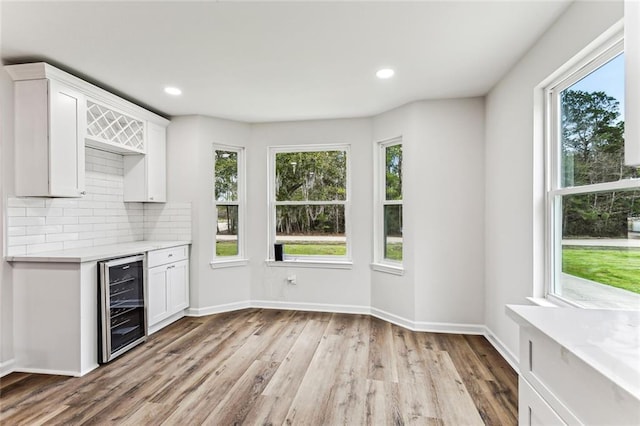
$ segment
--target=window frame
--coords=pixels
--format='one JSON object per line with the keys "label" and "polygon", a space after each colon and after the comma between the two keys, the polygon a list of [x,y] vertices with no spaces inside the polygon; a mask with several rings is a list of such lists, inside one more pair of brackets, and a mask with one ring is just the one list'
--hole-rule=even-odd
{"label": "window frame", "polygon": [[[248,260],[246,256],[246,177],[245,148],[241,146],[227,145],[226,144],[214,143],[212,153],[213,158],[212,165],[213,175],[212,200],[214,221],[212,245],[212,259],[210,263],[212,268],[218,268],[238,266],[242,266],[248,264]],[[216,198],[215,177],[215,173],[216,151],[222,151],[235,152],[237,155],[237,201],[218,202]],[[217,236],[217,228],[218,206],[237,206],[238,210],[238,254],[231,256],[219,256],[216,254]]]}
{"label": "window frame", "polygon": [[[398,205],[402,206],[403,225],[404,225],[404,188],[401,188],[402,196],[402,200],[386,200],[386,149],[391,146],[400,145],[403,147],[403,159],[404,157],[404,148],[402,135],[391,138],[375,142],[374,177],[374,228],[373,232],[374,244],[373,262],[371,266],[373,270],[399,275],[404,274],[404,239],[403,242],[403,261],[398,261],[386,258],[385,259],[384,252],[385,247],[384,212],[385,205]],[[404,183],[404,166],[402,172],[402,180]]]}
{"label": "window frame", "polygon": [[579,61],[565,69],[544,88],[544,97],[545,177],[544,195],[545,199],[545,254],[544,297],[553,303],[564,306],[582,307],[583,306],[558,294],[557,290],[562,269],[562,197],[566,196],[632,189],[640,189],[640,179],[627,179],[609,182],[563,187],[562,182],[561,122],[561,102],[560,95],[563,91],[598,69],[619,55],[625,53],[623,32],[620,30],[591,50]]}
{"label": "window frame", "polygon": [[[268,179],[267,183],[268,189],[268,222],[267,249],[268,257],[266,261],[269,266],[296,265],[304,267],[314,267],[343,268],[352,266],[351,206],[351,156],[350,144],[338,143],[332,144],[288,145],[269,146],[268,165]],[[346,252],[344,256],[303,255],[293,256],[284,254],[283,261],[275,261],[274,245],[277,239],[276,230],[276,206],[283,205],[311,205],[322,205],[331,204],[344,205],[345,213],[345,226]],[[344,200],[321,201],[276,201],[276,154],[281,153],[310,152],[320,152],[322,151],[344,151],[346,155],[346,192]]]}

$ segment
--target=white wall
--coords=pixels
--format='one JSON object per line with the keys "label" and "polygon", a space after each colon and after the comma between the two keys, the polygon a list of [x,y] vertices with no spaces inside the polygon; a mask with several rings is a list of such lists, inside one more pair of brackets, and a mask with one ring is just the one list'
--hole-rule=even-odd
{"label": "white wall", "polygon": [[505,304],[526,303],[525,298],[534,294],[534,288],[539,289],[542,283],[543,203],[542,183],[543,173],[541,141],[533,135],[539,135],[539,128],[534,127],[534,115],[539,120],[539,111],[533,110],[535,88],[552,73],[584,48],[623,16],[622,2],[617,1],[607,2],[578,2],[573,4],[487,96],[486,111],[485,185],[486,189],[485,212],[486,216],[485,237],[486,272],[485,285],[485,320],[488,327],[511,354],[517,353],[518,337],[517,327],[505,314]]}
{"label": "white wall", "polygon": [[[251,140],[247,150],[248,179],[249,227],[249,255],[251,259],[251,299],[261,301],[295,303],[307,303],[344,306],[366,307],[370,306],[370,276],[372,216],[371,211],[373,189],[371,183],[372,172],[371,119],[344,119],[260,124],[252,125]],[[269,146],[290,145],[333,144],[349,144],[351,159],[351,222],[353,268],[345,270],[309,268],[287,268],[266,266],[264,260],[268,258],[267,249],[267,163]],[[297,285],[287,285],[286,278],[290,273],[297,276]]]}
{"label": "white wall", "polygon": [[416,139],[406,146],[407,170],[407,211],[413,226],[416,303],[415,316],[417,322],[484,325],[484,131],[484,98],[463,99],[419,102],[412,113],[412,120],[417,124]]}
{"label": "white wall", "polygon": [[410,104],[375,117],[373,123],[373,144],[397,136],[403,136],[404,258],[405,275],[399,277],[380,272],[373,272],[371,284],[372,305],[375,309],[417,322],[418,327],[435,328],[443,323],[482,325],[484,320],[484,156],[484,100],[480,98],[469,99],[422,101]]}
{"label": "white wall", "polygon": [[250,275],[250,268],[242,267],[219,269],[213,270],[210,265],[212,259],[215,216],[212,199],[213,193],[213,143],[240,146],[248,146],[251,128],[248,124],[201,116],[174,117],[168,129],[167,140],[167,198],[173,203],[191,203],[192,211],[192,229],[193,243],[191,247],[190,292],[191,312],[195,314],[207,314],[223,308],[227,305],[248,301],[250,297],[249,289]]}

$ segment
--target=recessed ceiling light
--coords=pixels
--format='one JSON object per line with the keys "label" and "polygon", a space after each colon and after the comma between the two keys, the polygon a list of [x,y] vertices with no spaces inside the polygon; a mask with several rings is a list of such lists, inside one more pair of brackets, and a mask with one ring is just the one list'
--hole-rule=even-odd
{"label": "recessed ceiling light", "polygon": [[393,69],[385,68],[386,69],[381,69],[376,72],[376,76],[381,79],[386,79],[391,78],[394,74],[395,73]]}
{"label": "recessed ceiling light", "polygon": [[182,92],[179,88],[173,87],[165,87],[164,89],[165,93],[176,96],[182,94]]}

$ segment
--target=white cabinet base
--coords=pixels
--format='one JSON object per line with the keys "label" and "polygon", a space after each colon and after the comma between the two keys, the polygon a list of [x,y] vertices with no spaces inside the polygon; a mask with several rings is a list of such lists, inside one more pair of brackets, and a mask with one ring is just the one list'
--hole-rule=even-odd
{"label": "white cabinet base", "polygon": [[15,350],[16,365],[15,371],[58,375],[81,376],[98,367],[97,344],[97,269],[96,262],[78,263],[29,263],[13,263],[14,291]]}
{"label": "white cabinet base", "polygon": [[147,277],[147,305],[148,333],[150,334],[158,330],[185,315],[185,310],[189,305],[189,267],[188,246],[181,246],[161,250],[149,251],[147,258],[148,262]]}

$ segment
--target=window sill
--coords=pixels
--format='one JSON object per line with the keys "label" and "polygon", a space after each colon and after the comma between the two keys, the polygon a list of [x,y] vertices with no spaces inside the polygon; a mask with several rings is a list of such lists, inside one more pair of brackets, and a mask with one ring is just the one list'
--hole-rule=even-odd
{"label": "window sill", "polygon": [[372,263],[371,268],[372,270],[400,276],[404,275],[404,270],[403,266],[399,265],[394,265],[379,263]]}
{"label": "window sill", "polygon": [[538,306],[547,307],[558,307],[560,306],[556,304],[549,300],[549,299],[541,297],[527,297],[526,299],[531,303],[534,305]]}
{"label": "window sill", "polygon": [[332,260],[328,261],[316,260],[289,260],[277,261],[270,259],[265,260],[265,264],[270,267],[289,267],[312,268],[337,269],[352,269],[354,263],[350,261],[342,261]]}
{"label": "window sill", "polygon": [[249,264],[249,259],[234,259],[230,260],[222,260],[210,261],[210,265],[212,269],[216,269],[234,267],[245,266]]}

